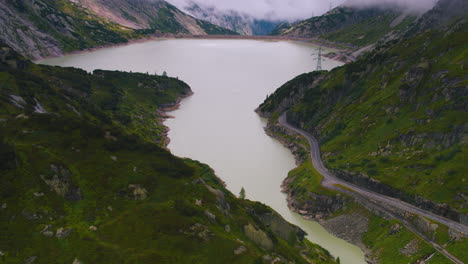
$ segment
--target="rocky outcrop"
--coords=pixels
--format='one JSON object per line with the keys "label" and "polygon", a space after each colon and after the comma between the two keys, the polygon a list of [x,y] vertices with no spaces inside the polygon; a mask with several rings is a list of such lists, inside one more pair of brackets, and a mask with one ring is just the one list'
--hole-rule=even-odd
{"label": "rocky outcrop", "polygon": [[186,235],[196,237],[204,241],[206,241],[210,239],[213,235],[214,234],[210,231],[208,227],[202,224],[198,223],[197,223],[184,230],[180,230],[180,232]]}
{"label": "rocky outcrop", "polygon": [[247,252],[247,248],[245,246],[241,246],[239,247],[234,250],[234,254],[237,255],[241,255],[246,253]]}
{"label": "rocky outcrop", "polygon": [[346,209],[347,200],[342,195],[338,194],[334,196],[323,195],[312,192],[307,192],[307,198],[303,200],[297,200],[295,194],[294,190],[289,190],[286,187],[288,206],[294,211],[299,213],[308,219],[312,219],[317,220],[328,218],[336,212]]}
{"label": "rocky outcrop", "polygon": [[443,132],[425,133],[420,133],[416,134],[415,131],[404,134],[400,134],[394,142],[401,144],[405,146],[416,146],[420,145],[426,149],[445,149],[449,148],[458,143],[462,140],[466,133],[463,125],[459,125],[454,127],[450,132],[442,133]]}
{"label": "rocky outcrop", "polygon": [[48,175],[40,175],[40,177],[44,182],[44,183],[50,187],[50,189],[59,195],[70,201],[78,201],[83,199],[80,188],[75,185],[72,181],[72,174],[70,170],[62,165],[50,164],[51,173]]}
{"label": "rocky outcrop", "polygon": [[369,219],[363,215],[358,213],[353,213],[351,214],[346,214],[340,215],[336,217],[325,220],[320,221],[320,224],[326,229],[334,235],[347,241],[359,247],[365,251],[367,250],[362,240],[362,235],[368,231]]}
{"label": "rocky outcrop", "polygon": [[291,224],[285,220],[277,213],[273,211],[269,211],[271,212],[266,212],[262,214],[257,215],[261,222],[271,229],[273,233],[287,241],[295,241],[297,240],[302,241],[306,234],[303,230],[298,227]]}
{"label": "rocky outcrop", "polygon": [[244,232],[247,237],[259,246],[267,250],[272,250],[274,246],[272,241],[266,233],[260,229],[258,229],[253,225],[250,222],[249,224],[244,226]]}
{"label": "rocky outcrop", "polygon": [[[207,184],[206,183],[203,179],[199,178],[194,181],[194,184],[203,184],[211,193],[215,195],[217,202],[219,206],[220,211],[224,213],[226,215],[228,215],[230,210],[230,206],[228,202],[226,200],[224,192],[218,189],[214,188]],[[218,181],[222,182],[221,180]]]}
{"label": "rocky outcrop", "polygon": [[134,200],[144,200],[146,199],[148,195],[148,191],[143,187],[139,184],[131,184],[128,186],[129,192],[129,196]]}
{"label": "rocky outcrop", "polygon": [[48,56],[57,56],[62,54],[62,49],[59,43],[55,38],[41,30],[31,21],[24,17],[22,15],[9,0],[0,0],[0,40],[22,54],[36,58]]}

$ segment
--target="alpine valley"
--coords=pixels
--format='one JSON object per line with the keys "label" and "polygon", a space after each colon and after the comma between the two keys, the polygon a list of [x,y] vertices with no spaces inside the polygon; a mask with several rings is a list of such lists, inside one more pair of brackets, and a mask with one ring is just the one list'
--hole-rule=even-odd
{"label": "alpine valley", "polygon": [[[332,254],[319,243],[310,242],[305,231],[288,221],[270,205],[248,199],[253,189],[242,190],[238,196],[232,194],[222,177],[207,164],[188,158],[177,157],[167,148],[170,141],[165,120],[172,117],[170,112],[199,95],[190,82],[149,68],[135,72],[105,69],[91,70],[47,65],[41,59],[97,49],[102,50],[124,44],[139,45],[144,41],[195,43],[182,38],[203,39],[197,45],[210,48],[210,52],[233,52],[237,49],[254,49],[252,38],[241,35],[275,35],[266,37],[270,48],[289,39],[301,40],[293,44],[307,50],[307,61],[316,44],[322,45],[313,63],[334,62],[332,69],[304,73],[286,82],[272,93],[261,97],[256,113],[266,121],[265,132],[291,150],[298,166],[284,176],[282,188],[290,210],[311,221],[316,221],[330,233],[359,247],[363,263],[468,263],[467,133],[468,53],[468,2],[464,0],[439,0],[430,10],[416,11],[397,5],[355,5],[356,0],[345,2],[322,15],[297,22],[261,20],[237,11],[221,11],[211,6],[193,2],[181,10],[164,0],[0,0],[0,263],[71,263],[355,263]],[[217,70],[205,71],[189,52],[171,48],[168,57],[183,54],[183,63],[198,65],[194,74],[211,81],[222,75],[226,61],[216,61]],[[223,96],[222,89],[227,82],[256,89],[238,81],[240,74],[228,69],[228,76],[217,84],[216,94]],[[286,61],[306,53],[283,54],[256,49],[252,52]],[[237,38],[223,50],[213,38]],[[258,81],[274,77],[253,70],[247,74]],[[234,54],[231,62],[270,67],[253,59],[240,62]],[[233,144],[244,135],[232,136]],[[243,166],[242,161],[233,159],[236,166]],[[213,93],[211,101],[220,100]],[[243,112],[231,108],[230,113]],[[269,194],[282,197],[280,192]]]}

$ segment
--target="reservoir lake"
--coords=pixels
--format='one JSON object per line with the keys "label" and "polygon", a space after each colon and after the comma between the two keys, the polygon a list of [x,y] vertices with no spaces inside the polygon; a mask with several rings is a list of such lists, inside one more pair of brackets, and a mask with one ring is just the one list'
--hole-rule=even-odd
{"label": "reservoir lake", "polygon": [[[177,77],[187,83],[193,89],[194,95],[182,101],[179,109],[168,113],[175,118],[166,120],[165,125],[170,128],[169,135],[170,141],[168,148],[177,156],[190,158],[209,164],[231,192],[238,195],[241,188],[245,189],[247,199],[259,201],[268,205],[277,211],[288,221],[300,227],[308,233],[307,239],[323,247],[345,264],[365,264],[364,255],[359,248],[330,234],[316,222],[307,220],[288,209],[285,194],[281,193],[281,183],[295,166],[294,158],[290,151],[275,140],[266,135],[264,131],[266,121],[260,118],[254,111],[266,98],[284,83],[303,73],[313,71],[316,66],[315,55],[317,47],[307,43],[280,41],[193,39],[172,39],[168,40],[157,40],[115,47],[106,48],[44,60],[38,63],[44,64],[75,67],[90,71],[97,69],[115,70],[162,74],[166,72],[170,77]],[[323,69],[330,70],[343,64],[326,58],[322,65]],[[323,48],[324,54],[332,50]]]}

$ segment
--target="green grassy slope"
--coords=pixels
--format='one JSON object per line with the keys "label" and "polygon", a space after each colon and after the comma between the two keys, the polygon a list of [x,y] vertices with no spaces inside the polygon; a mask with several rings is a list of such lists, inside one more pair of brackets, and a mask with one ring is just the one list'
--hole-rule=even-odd
{"label": "green grassy slope", "polygon": [[168,77],[105,71],[96,71],[92,74],[76,69],[35,65],[18,57],[10,48],[1,47],[0,54],[0,263],[7,263],[106,263],[268,263],[277,257],[281,263],[307,263],[306,258],[318,263],[334,263],[326,251],[302,239],[304,234],[296,227],[290,225],[269,208],[261,204],[238,199],[226,190],[209,167],[191,160],[177,158],[162,147],[161,124],[155,110],[173,103],[191,90],[185,83]]}
{"label": "green grassy slope", "polygon": [[404,11],[390,8],[385,9],[369,7],[370,8],[361,8],[349,7],[344,5],[338,7],[323,15],[306,20],[299,23],[286,30],[279,31],[281,35],[299,37],[316,37],[339,43],[357,46],[365,46],[374,43],[387,34],[391,32],[399,32],[405,30],[411,22],[415,20],[416,16],[408,14],[404,16]]}
{"label": "green grassy slope", "polygon": [[[361,60],[329,72],[312,73],[301,76],[283,86],[260,106],[260,111],[273,116],[275,111],[284,111],[284,99],[297,98],[297,91],[301,91],[299,99],[289,106],[290,121],[319,136],[324,159],[328,167],[355,179],[371,178],[394,188],[386,191],[424,206],[425,202],[414,196],[420,196],[461,212],[466,213],[464,174],[467,169],[465,160],[466,144],[464,140],[466,122],[468,118],[465,105],[466,73],[468,50],[466,44],[467,29],[466,20],[459,19],[448,26],[440,29],[427,30],[404,39],[389,42]],[[323,78],[312,86],[312,81],[317,78]],[[448,216],[458,218],[447,212]]]}

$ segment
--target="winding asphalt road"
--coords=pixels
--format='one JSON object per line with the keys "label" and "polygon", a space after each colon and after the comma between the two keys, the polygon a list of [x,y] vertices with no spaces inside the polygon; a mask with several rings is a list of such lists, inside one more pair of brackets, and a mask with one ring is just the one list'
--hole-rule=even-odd
{"label": "winding asphalt road", "polygon": [[[389,205],[411,213],[422,216],[445,225],[466,235],[468,234],[468,227],[462,224],[435,214],[402,201],[395,198],[376,193],[347,182],[338,178],[327,170],[322,161],[320,153],[320,147],[318,141],[310,134],[300,129],[293,126],[287,122],[286,113],[285,113],[279,117],[279,123],[283,126],[305,137],[308,141],[311,147],[310,152],[313,166],[323,177],[322,186],[339,191],[345,191],[337,185],[343,186],[365,198],[372,201],[376,206],[379,203],[384,203]],[[442,247],[426,237],[426,236],[417,230],[406,220],[390,212],[392,216],[402,221],[409,229],[417,234],[432,245],[440,252],[456,263],[462,264],[464,263],[448,252]],[[384,211],[389,212],[387,209],[383,208]]]}

